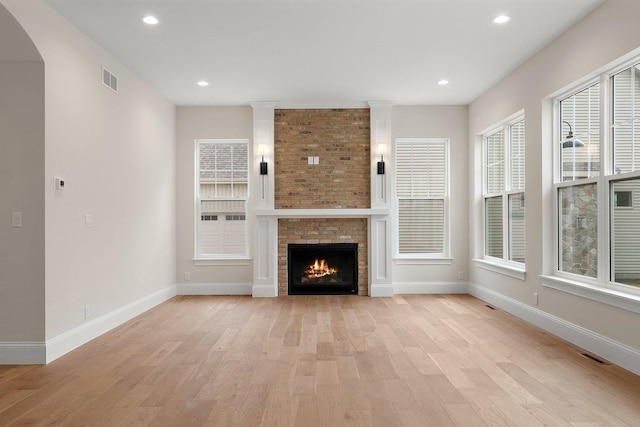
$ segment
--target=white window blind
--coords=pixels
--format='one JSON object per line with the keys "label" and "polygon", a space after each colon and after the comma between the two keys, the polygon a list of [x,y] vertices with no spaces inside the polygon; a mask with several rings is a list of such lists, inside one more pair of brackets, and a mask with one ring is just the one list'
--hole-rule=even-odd
{"label": "white window blind", "polygon": [[570,129],[577,141],[573,147],[567,147],[560,150],[563,181],[569,181],[600,176],[600,83],[591,86],[560,101],[561,141],[569,135]]}
{"label": "white window blind", "polygon": [[414,254],[419,255],[445,255],[447,184],[447,168],[448,146],[447,140],[417,140],[407,141],[403,140],[396,143],[396,192],[398,207],[398,252],[402,255]]}
{"label": "white window blind", "polygon": [[622,173],[640,170],[640,63],[617,74],[612,77],[613,107],[613,121],[612,128],[614,159],[614,173]]}

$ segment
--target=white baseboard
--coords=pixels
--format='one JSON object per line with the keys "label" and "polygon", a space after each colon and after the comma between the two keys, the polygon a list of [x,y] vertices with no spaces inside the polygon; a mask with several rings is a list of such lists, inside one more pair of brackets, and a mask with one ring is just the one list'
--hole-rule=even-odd
{"label": "white baseboard", "polygon": [[234,284],[212,283],[177,283],[177,294],[180,295],[252,295],[252,284],[240,284],[242,283]]}
{"label": "white baseboard", "polygon": [[391,284],[371,284],[369,291],[369,296],[374,297],[389,297],[393,296],[394,292],[394,286]]}
{"label": "white baseboard", "polygon": [[45,342],[0,342],[0,365],[18,365],[41,364],[46,363],[46,346]]}
{"label": "white baseboard", "polygon": [[176,295],[176,286],[172,285],[120,308],[58,336],[46,342],[46,364],[60,357],[74,349],[105,333],[127,321],[164,302]]}
{"label": "white baseboard", "polygon": [[278,295],[277,290],[275,285],[253,285],[252,288],[251,295],[254,297],[277,297]]}
{"label": "white baseboard", "polygon": [[468,293],[476,297],[510,313],[596,355],[597,355],[640,376],[640,351],[557,317],[479,285],[471,283],[468,287]]}
{"label": "white baseboard", "polygon": [[468,285],[466,282],[395,282],[393,285],[394,294],[462,294],[467,293]]}

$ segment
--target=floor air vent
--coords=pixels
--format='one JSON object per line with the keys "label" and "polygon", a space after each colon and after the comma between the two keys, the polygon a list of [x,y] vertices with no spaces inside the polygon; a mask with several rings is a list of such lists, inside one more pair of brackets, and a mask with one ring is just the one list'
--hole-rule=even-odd
{"label": "floor air vent", "polygon": [[496,310],[496,308],[492,306],[488,305],[486,305],[486,307],[492,310]]}
{"label": "floor air vent", "polygon": [[594,356],[587,353],[580,353],[580,355],[597,363],[601,365],[609,365],[609,363],[598,358]]}
{"label": "floor air vent", "polygon": [[118,92],[118,78],[105,68],[103,66],[102,71],[102,84],[108,87],[115,92]]}

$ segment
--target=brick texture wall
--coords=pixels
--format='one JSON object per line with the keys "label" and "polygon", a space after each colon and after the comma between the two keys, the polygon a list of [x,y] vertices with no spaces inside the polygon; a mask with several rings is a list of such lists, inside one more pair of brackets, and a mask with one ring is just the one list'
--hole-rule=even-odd
{"label": "brick texture wall", "polygon": [[368,295],[368,245],[367,218],[304,218],[300,219],[280,218],[278,222],[278,295],[288,295],[287,247],[289,243],[307,244],[322,243],[358,243],[358,295]]}
{"label": "brick texture wall", "polygon": [[[275,111],[275,208],[280,209],[307,209],[370,208],[370,109],[297,109]],[[319,165],[308,165],[309,156],[319,156]]]}

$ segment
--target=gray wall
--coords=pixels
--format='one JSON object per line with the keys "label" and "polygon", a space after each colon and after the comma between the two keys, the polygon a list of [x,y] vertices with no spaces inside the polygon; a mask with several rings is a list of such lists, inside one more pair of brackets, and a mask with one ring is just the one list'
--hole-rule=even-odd
{"label": "gray wall", "polygon": [[[194,140],[199,139],[247,139],[251,141],[253,134],[253,112],[251,107],[178,107],[176,123],[177,147],[177,243],[176,259],[178,283],[185,282],[185,272],[190,274],[190,284],[216,284],[229,285],[228,292],[238,291],[238,285],[250,285],[253,280],[252,265],[219,265],[194,265],[194,228],[195,190],[194,173],[195,149]],[[249,229],[249,236],[253,235]]]}
{"label": "gray wall", "polygon": [[552,110],[551,100],[554,94],[590,77],[613,61],[640,47],[640,26],[636,23],[640,12],[640,2],[633,0],[608,0],[471,104],[469,110],[470,169],[471,209],[471,258],[482,257],[481,139],[479,135],[486,129],[518,111],[524,108],[526,121],[526,233],[527,239],[526,250],[527,268],[526,281],[521,281],[471,265],[471,282],[510,299],[533,306],[533,293],[539,293],[538,309],[640,351],[640,336],[635,329],[627,326],[640,323],[639,314],[542,286],[541,274],[551,274],[553,267],[553,225]]}
{"label": "gray wall", "polygon": [[[466,166],[468,162],[467,135],[467,106],[394,106],[392,116],[392,133],[394,138],[450,138],[450,191],[450,239],[452,263],[443,265],[398,264],[394,261],[393,268],[394,288],[396,292],[424,292],[424,286],[417,287],[413,285],[464,283],[468,275],[468,200],[467,196],[468,186],[468,172]],[[393,215],[395,220],[395,180],[390,180]],[[394,220],[393,239],[393,247],[396,252],[396,232]],[[459,279],[458,273],[462,271],[463,279]]]}
{"label": "gray wall", "polygon": [[[22,28],[4,6],[0,5],[0,342],[43,342],[45,335],[44,306],[45,298],[45,238],[44,233],[45,215],[44,192],[44,64],[36,48]],[[12,212],[21,212],[23,217],[23,228],[12,228]]]}
{"label": "gray wall", "polygon": [[[39,228],[32,236],[40,250],[40,259],[22,260],[32,266],[38,282],[39,294],[29,299],[25,293],[13,303],[12,311],[26,313],[10,320],[19,330],[28,330],[33,318],[45,319],[45,334],[41,326],[35,335],[53,345],[63,341],[68,350],[83,343],[85,330],[94,326],[88,323],[99,318],[104,331],[115,325],[132,305],[141,304],[156,295],[166,295],[175,289],[175,108],[103,49],[54,11],[44,1],[1,0],[2,4],[13,14],[37,47],[44,61],[44,103],[41,95],[33,112],[23,110],[20,119],[39,131],[35,156],[24,154],[16,160],[23,177],[33,175],[33,191],[20,197],[37,199],[34,215]],[[103,66],[119,77],[119,90],[117,94],[102,85],[101,72]],[[54,176],[65,178],[65,191],[54,192],[53,181]],[[16,200],[9,209],[23,209],[29,214],[26,223],[31,228],[31,210],[28,206],[20,207]],[[93,226],[85,226],[86,214],[93,215]]]}

